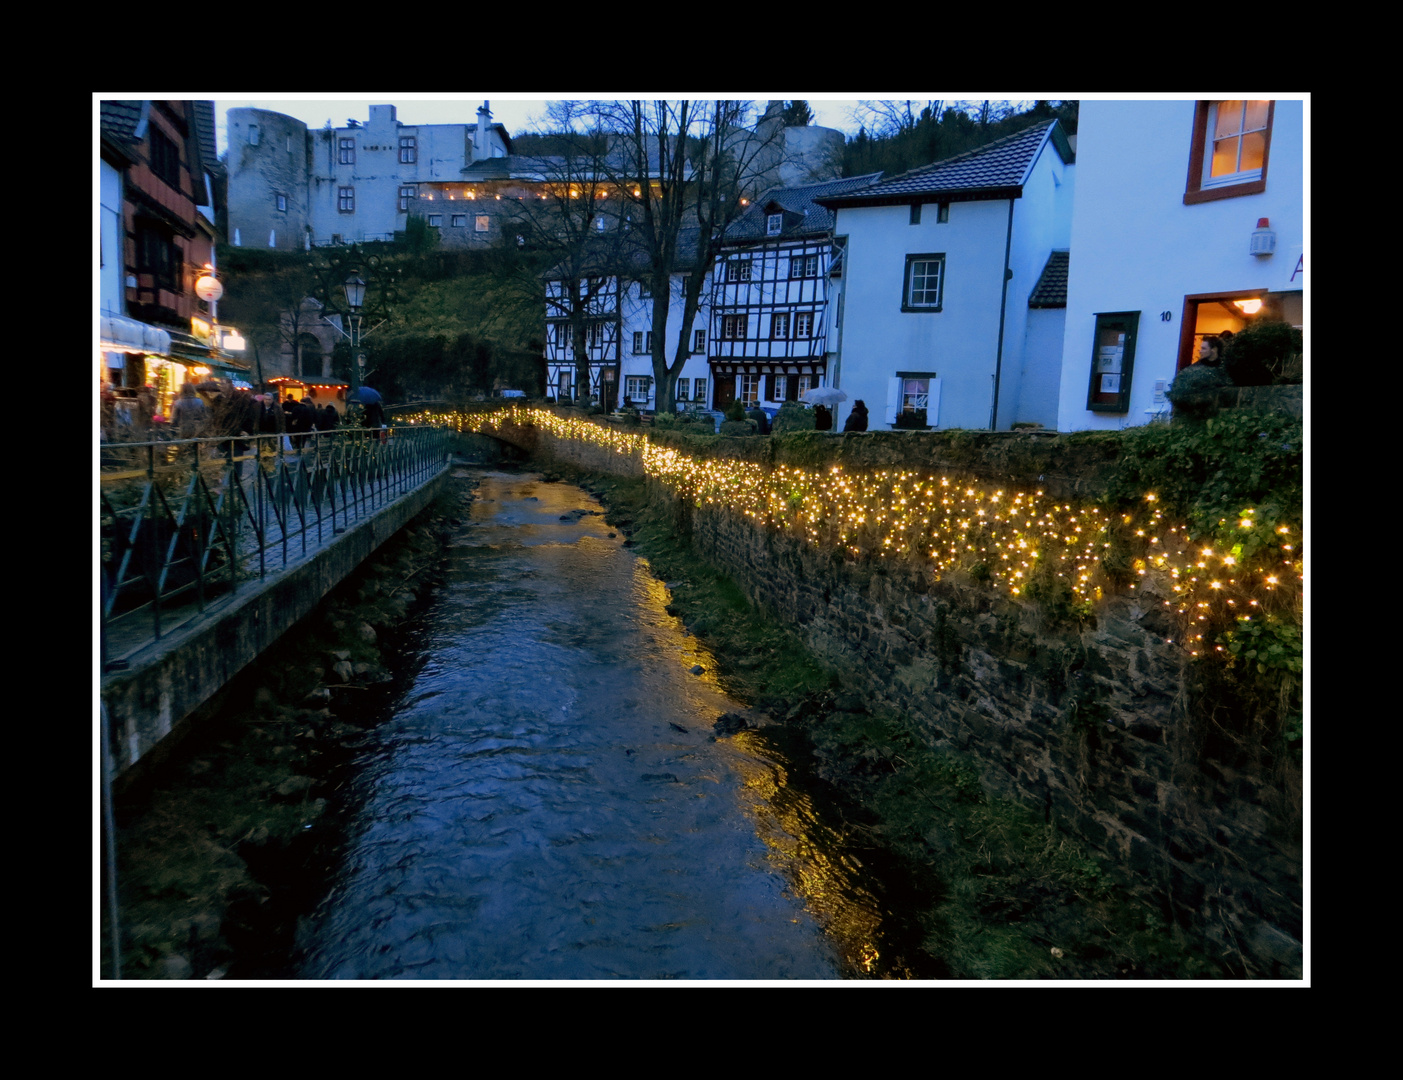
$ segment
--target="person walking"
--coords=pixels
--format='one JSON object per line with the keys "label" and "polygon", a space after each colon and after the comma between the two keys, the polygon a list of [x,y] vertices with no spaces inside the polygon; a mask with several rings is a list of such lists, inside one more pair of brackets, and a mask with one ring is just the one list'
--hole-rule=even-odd
{"label": "person walking", "polygon": [[172,409],[172,419],[179,439],[196,438],[201,431],[207,416],[205,404],[195,392],[193,385],[187,382],[181,385],[177,399]]}

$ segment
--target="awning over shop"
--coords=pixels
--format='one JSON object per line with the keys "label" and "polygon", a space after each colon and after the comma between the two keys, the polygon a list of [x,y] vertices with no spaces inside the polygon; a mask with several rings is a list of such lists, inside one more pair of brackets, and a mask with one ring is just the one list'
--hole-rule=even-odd
{"label": "awning over shop", "polygon": [[172,358],[187,364],[196,364],[207,366],[223,375],[231,377],[248,374],[252,369],[252,365],[243,361],[235,359],[221,350],[215,349],[197,337],[177,331],[169,331],[170,345],[169,353]]}
{"label": "awning over shop", "polygon": [[159,354],[169,354],[171,350],[171,335],[169,331],[121,316],[103,314],[100,318],[100,331],[101,347],[103,351],[139,352]]}

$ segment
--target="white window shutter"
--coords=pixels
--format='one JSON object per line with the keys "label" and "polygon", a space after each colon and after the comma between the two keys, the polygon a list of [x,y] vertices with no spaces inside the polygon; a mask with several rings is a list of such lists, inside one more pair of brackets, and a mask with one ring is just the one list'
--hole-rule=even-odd
{"label": "white window shutter", "polygon": [[927,424],[934,429],[938,425],[940,398],[940,378],[931,378],[929,382],[927,413]]}
{"label": "white window shutter", "polygon": [[902,378],[890,378],[888,382],[888,389],[885,416],[885,423],[891,425],[895,423],[896,416],[901,407],[903,382]]}

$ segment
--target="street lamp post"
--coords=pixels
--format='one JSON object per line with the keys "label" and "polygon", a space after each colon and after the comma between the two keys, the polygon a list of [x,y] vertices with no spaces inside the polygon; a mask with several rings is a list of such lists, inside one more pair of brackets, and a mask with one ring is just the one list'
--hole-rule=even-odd
{"label": "street lamp post", "polygon": [[347,398],[354,397],[360,386],[360,369],[361,360],[359,352],[362,313],[366,284],[356,272],[346,279],[344,285],[349,311],[349,335],[351,359],[350,370],[351,392]]}

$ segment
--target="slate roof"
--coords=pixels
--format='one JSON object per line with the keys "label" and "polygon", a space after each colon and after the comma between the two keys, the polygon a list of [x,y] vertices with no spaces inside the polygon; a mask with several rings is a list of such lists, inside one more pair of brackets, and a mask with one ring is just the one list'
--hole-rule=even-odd
{"label": "slate roof", "polygon": [[139,100],[135,101],[115,101],[101,100],[100,105],[100,129],[102,136],[118,146],[128,146],[136,141],[136,131],[143,115],[143,102]]}
{"label": "slate roof", "polygon": [[1044,142],[1051,133],[1063,160],[1070,161],[1073,156],[1055,120],[1033,126],[963,154],[912,170],[845,196],[829,196],[822,201],[829,207],[876,205],[908,203],[918,198],[932,200],[942,195],[960,198],[1006,198],[1021,194],[1021,187]]}
{"label": "slate roof", "polygon": [[857,177],[838,179],[815,184],[771,189],[755,201],[726,231],[726,243],[751,243],[767,239],[767,219],[770,205],[777,204],[783,210],[801,216],[803,220],[786,222],[779,239],[823,234],[832,230],[836,221],[835,213],[817,200],[865,189],[877,182],[883,173],[876,172]]}
{"label": "slate roof", "polygon": [[194,100],[192,104],[194,126],[199,140],[201,163],[206,170],[215,175],[219,175],[223,168],[218,159],[218,155],[215,130],[215,108],[213,100]]}
{"label": "slate roof", "polygon": [[1053,251],[1028,299],[1028,308],[1064,308],[1066,303],[1069,257],[1069,251]]}

